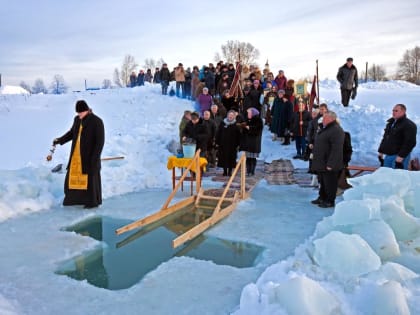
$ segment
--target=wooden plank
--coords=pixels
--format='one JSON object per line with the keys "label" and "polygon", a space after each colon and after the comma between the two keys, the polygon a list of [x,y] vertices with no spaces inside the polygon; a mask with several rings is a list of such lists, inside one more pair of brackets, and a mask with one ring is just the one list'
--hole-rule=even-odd
{"label": "wooden plank", "polygon": [[355,177],[363,173],[364,172],[373,172],[377,170],[377,167],[366,166],[362,166],[350,165],[346,168],[350,171],[357,171],[353,173],[350,173],[350,177]]}
{"label": "wooden plank", "polygon": [[242,163],[241,168],[241,197],[244,198],[245,198],[246,192],[246,156],[244,159],[245,153],[241,156],[240,163]]}
{"label": "wooden plank", "polygon": [[204,189],[202,188],[200,188],[200,190],[197,195],[197,197],[195,201],[195,206],[197,206],[204,193]]}
{"label": "wooden plank", "polygon": [[[202,198],[200,199],[213,200],[220,200],[221,197],[210,196],[204,195],[200,197]],[[233,201],[233,198],[231,197],[228,197],[224,198],[224,201]]]}
{"label": "wooden plank", "polygon": [[131,223],[120,228],[115,231],[117,235],[121,234],[126,232],[143,226],[154,222],[159,220],[164,217],[175,212],[188,205],[194,202],[196,196],[192,196],[188,198],[181,201],[170,207],[161,210],[155,213],[144,218]]}
{"label": "wooden plank", "polygon": [[118,156],[114,157],[107,157],[101,158],[101,161],[106,161],[115,160],[124,159],[124,156]]}
{"label": "wooden plank", "polygon": [[228,215],[236,208],[237,204],[238,203],[234,203],[229,206],[223,209],[219,212],[191,229],[173,240],[173,245],[172,243],[173,249],[183,244],[188,241],[193,239],[197,236],[202,233],[210,227],[215,224]]}
{"label": "wooden plank", "polygon": [[[215,213],[216,215],[220,211],[222,203],[225,199],[225,197],[237,173],[239,169],[242,165],[242,163],[238,163],[235,168],[228,182],[218,203],[215,209],[214,215]],[[241,157],[240,161],[241,161],[245,158],[245,154],[244,153]]]}

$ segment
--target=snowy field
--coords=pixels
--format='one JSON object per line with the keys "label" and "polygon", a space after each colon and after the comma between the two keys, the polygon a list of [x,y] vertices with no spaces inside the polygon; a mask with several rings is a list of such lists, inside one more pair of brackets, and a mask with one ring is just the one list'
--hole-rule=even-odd
{"label": "snowy field", "polygon": [[[2,240],[0,264],[0,314],[297,314],[344,314],[420,314],[420,173],[386,169],[352,180],[353,188],[345,193],[334,210],[324,210],[310,204],[317,194],[316,190],[295,186],[270,186],[264,180],[254,189],[251,198],[241,202],[233,214],[209,231],[207,235],[238,241],[246,241],[266,248],[254,267],[240,269],[186,257],[177,257],[163,263],[130,288],[116,291],[97,288],[84,281],[77,281],[54,273],[60,263],[98,245],[96,240],[60,230],[91,216],[101,215],[134,220],[157,211],[166,199],[171,189],[171,179],[165,163],[178,138],[178,125],[184,110],[194,108],[192,102],[160,95],[159,86],[147,85],[145,87],[52,95],[18,95],[14,87],[3,87],[0,91],[0,125],[2,153],[0,157],[0,236]],[[77,99],[85,99],[96,114],[104,120],[106,135],[103,157],[124,156],[123,160],[103,162],[102,174],[104,203],[99,209],[87,211],[76,207],[62,207],[64,173],[52,173],[51,168],[60,163],[67,164],[70,145],[58,146],[51,163],[45,160],[54,138],[63,134],[70,128],[74,115],[74,104]],[[386,122],[395,103],[404,103],[408,109],[408,117],[420,125],[420,87],[399,81],[361,84],[358,90],[358,97],[347,109],[341,106],[337,82],[327,80],[320,83],[321,101],[325,101],[338,114],[343,128],[351,133],[354,153],[351,164],[377,166],[377,150]],[[295,155],[294,145],[284,146],[272,141],[269,133],[265,130],[261,158],[266,162]],[[308,167],[305,161],[292,161],[299,168]],[[412,156],[420,157],[420,147],[416,146]],[[204,186],[212,184],[205,179]],[[178,199],[187,195],[180,193]]]}

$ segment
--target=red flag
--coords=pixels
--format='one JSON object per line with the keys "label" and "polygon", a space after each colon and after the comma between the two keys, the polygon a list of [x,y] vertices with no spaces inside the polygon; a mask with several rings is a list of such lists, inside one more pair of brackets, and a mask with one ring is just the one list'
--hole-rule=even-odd
{"label": "red flag", "polygon": [[311,112],[313,107],[314,101],[317,95],[316,88],[316,84],[317,76],[315,74],[313,81],[310,96],[309,108]]}

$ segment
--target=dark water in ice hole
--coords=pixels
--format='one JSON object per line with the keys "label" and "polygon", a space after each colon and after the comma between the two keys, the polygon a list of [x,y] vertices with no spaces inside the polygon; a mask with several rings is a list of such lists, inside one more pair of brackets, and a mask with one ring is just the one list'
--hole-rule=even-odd
{"label": "dark water in ice hole", "polygon": [[187,256],[202,260],[210,260],[219,265],[228,265],[240,268],[253,266],[258,256],[263,251],[262,247],[247,243],[230,241],[201,235],[174,250],[171,241],[211,215],[207,210],[199,209],[193,212],[186,209],[164,220],[121,235],[116,235],[115,230],[133,221],[101,216],[95,216],[68,227],[64,230],[70,231],[102,241],[101,246],[89,251],[84,252],[77,256],[62,263],[57,270],[57,274],[66,275],[77,280],[87,280],[91,285],[112,290],[116,290],[128,288],[137,283],[149,272],[155,269],[162,263],[167,261],[176,256]]}

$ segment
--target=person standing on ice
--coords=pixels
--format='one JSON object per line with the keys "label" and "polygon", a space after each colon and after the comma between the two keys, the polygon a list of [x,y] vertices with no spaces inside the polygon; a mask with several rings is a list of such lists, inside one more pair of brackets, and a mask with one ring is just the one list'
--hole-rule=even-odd
{"label": "person standing on ice", "polygon": [[77,113],[72,126],[69,131],[62,136],[53,140],[53,145],[62,145],[72,140],[71,151],[66,173],[64,188],[65,197],[63,203],[64,206],[73,205],[84,205],[85,208],[94,208],[99,206],[102,202],[101,177],[100,178],[101,160],[101,154],[104,144],[104,134],[105,134],[103,121],[99,117],[95,115],[84,100],[80,100],[76,102],[75,109]]}
{"label": "person standing on ice", "polygon": [[358,80],[358,75],[357,68],[353,64],[353,58],[349,57],[344,65],[339,68],[337,75],[337,80],[339,81],[340,85],[342,102],[343,106],[347,107],[349,103],[350,97],[354,100],[357,94]]}
{"label": "person standing on ice", "polygon": [[343,159],[344,131],[336,121],[337,116],[333,111],[329,111],[323,114],[323,126],[316,135],[313,150],[312,170],[316,172],[320,183],[319,194],[317,199],[311,201],[312,204],[317,204],[319,207],[326,208],[334,207],[338,185],[338,175],[344,166]]}
{"label": "person standing on ice", "polygon": [[381,163],[381,166],[397,169],[408,169],[409,161],[410,163],[411,152],[416,145],[417,126],[414,122],[407,118],[406,113],[406,106],[403,104],[396,104],[392,111],[392,118],[388,119],[382,140],[378,149],[378,158]]}

